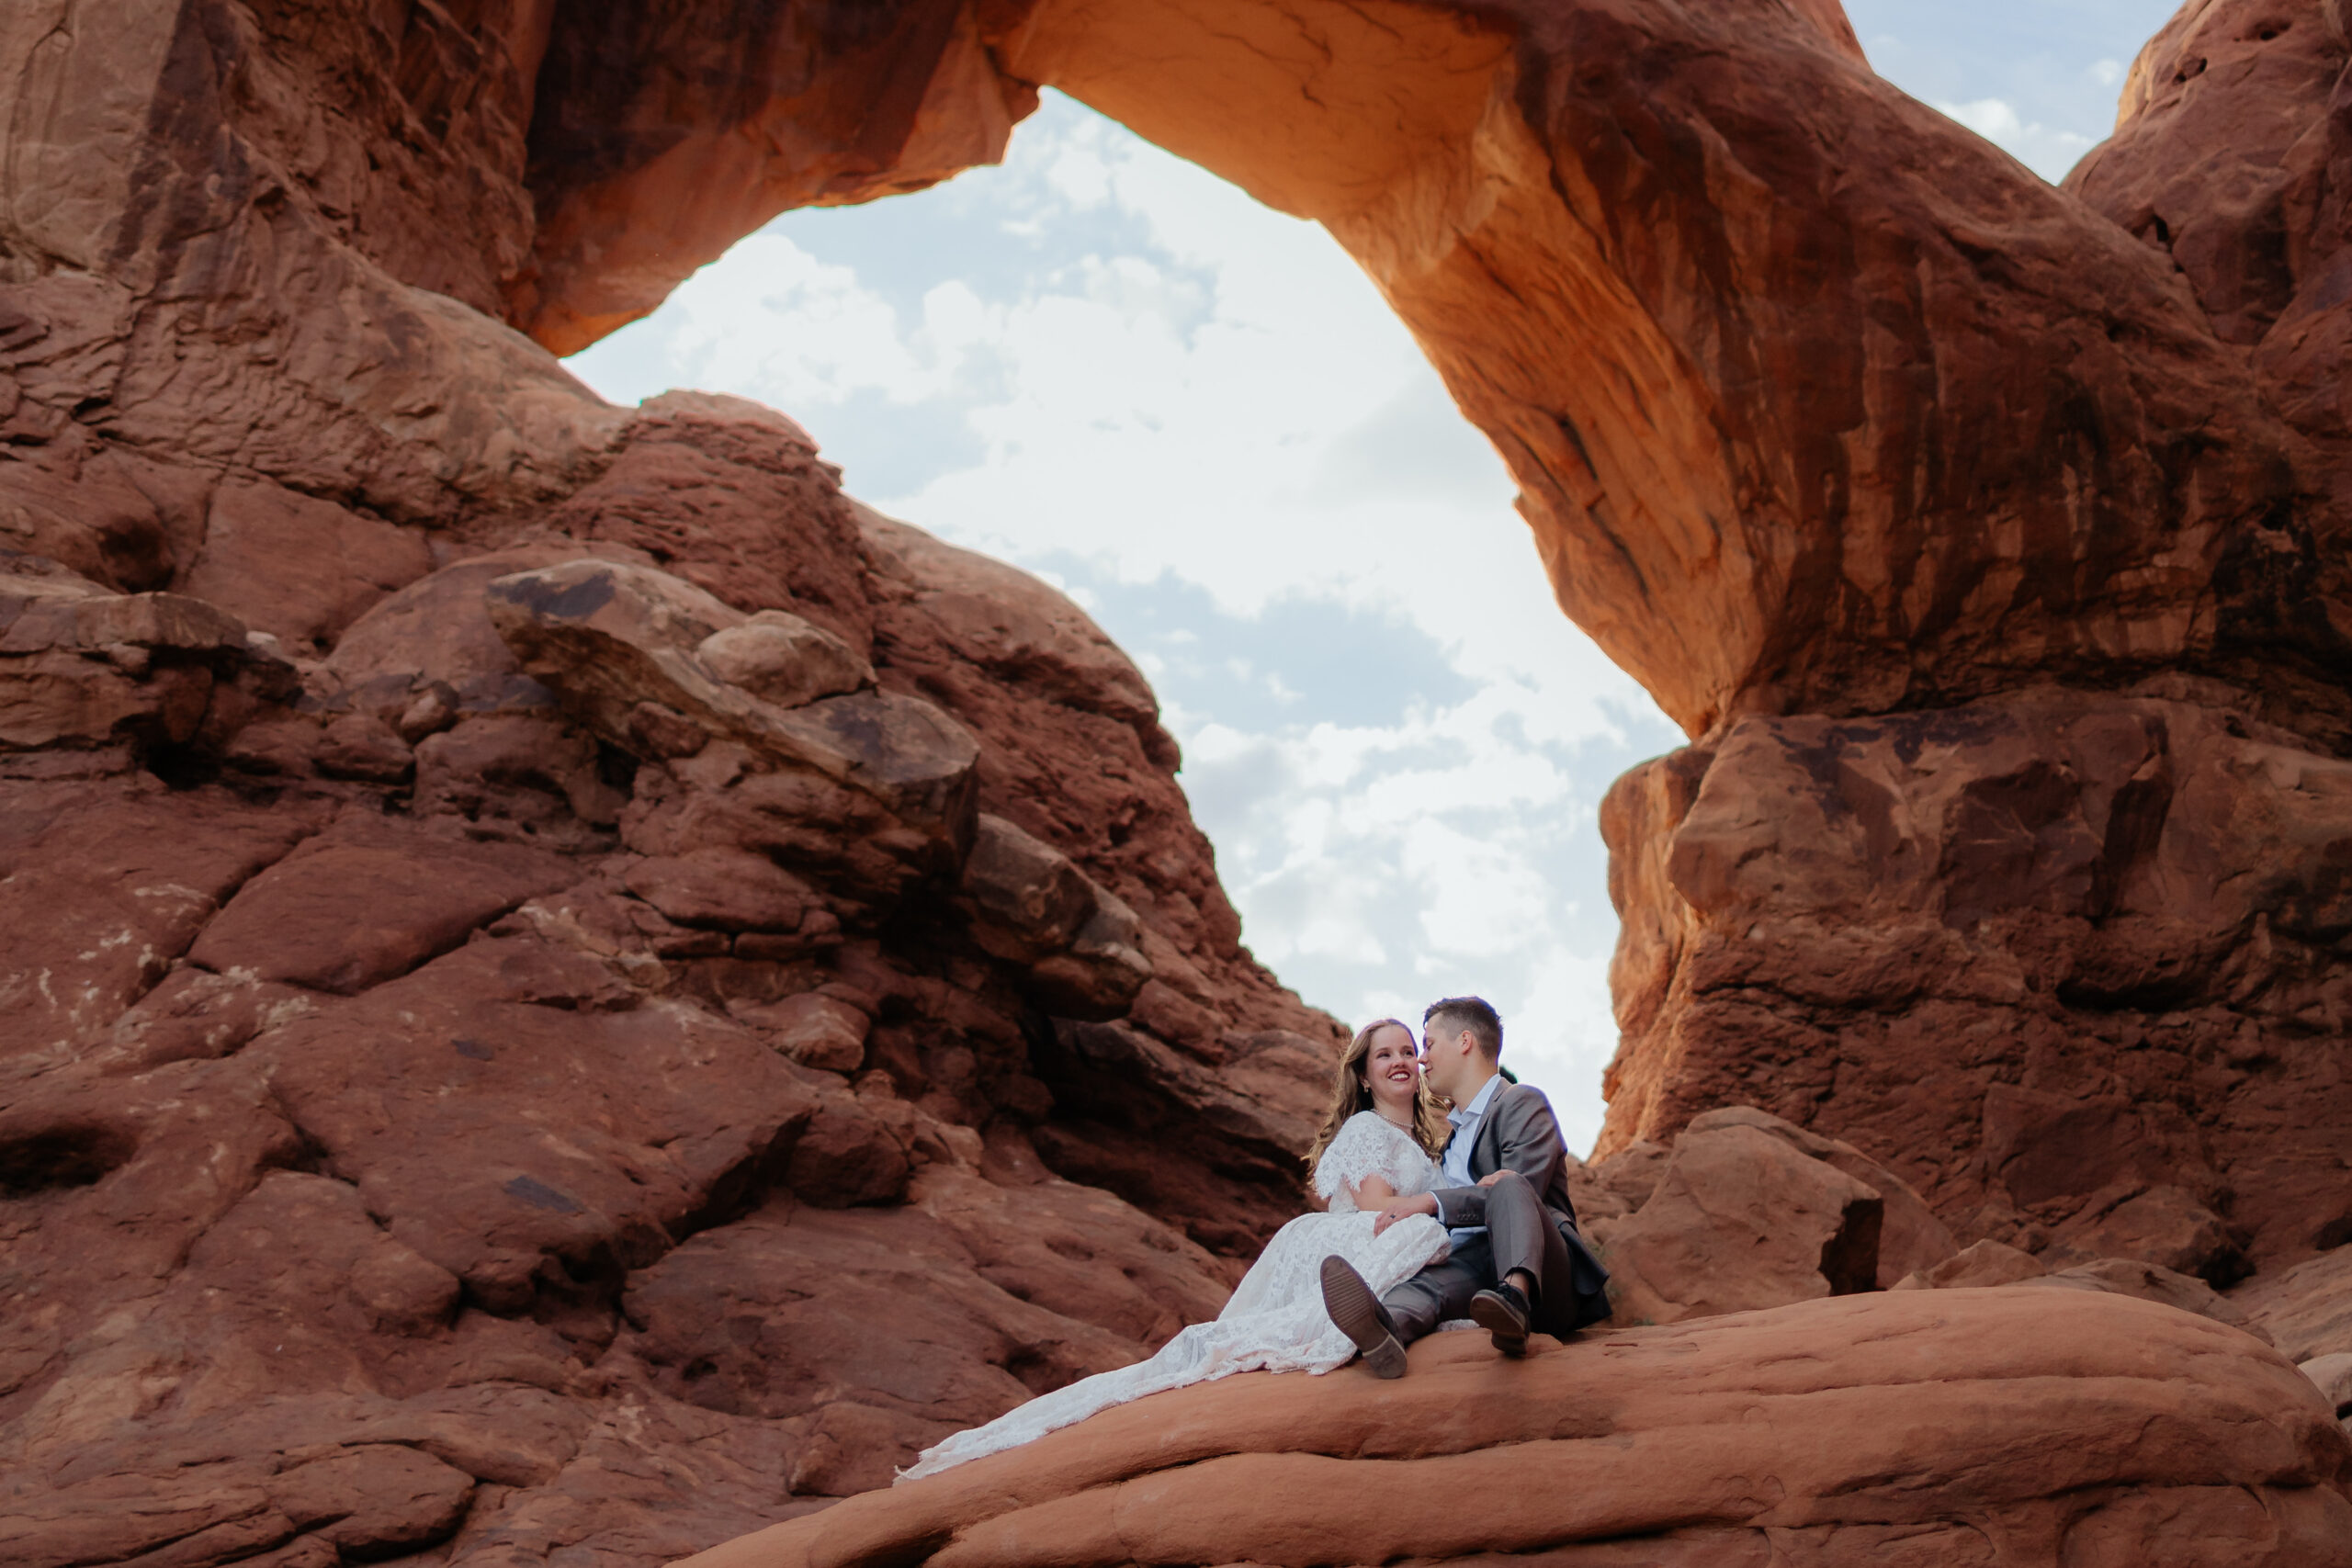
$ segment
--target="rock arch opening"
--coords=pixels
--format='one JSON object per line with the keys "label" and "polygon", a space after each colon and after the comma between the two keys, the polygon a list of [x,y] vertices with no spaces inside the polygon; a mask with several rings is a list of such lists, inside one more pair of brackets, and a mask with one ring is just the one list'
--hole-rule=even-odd
{"label": "rock arch opening", "polygon": [[917,196],[782,216],[680,287],[659,310],[566,362],[621,405],[679,385],[757,398],[803,422],[862,501],[952,539],[1046,572],[1143,666],[1186,753],[1182,781],[1254,953],[1304,997],[1348,1020],[1410,1014],[1438,994],[1486,993],[1510,1019],[1514,1070],[1550,1091],[1579,1151],[1599,1133],[1600,1074],[1617,1043],[1605,977],[1616,931],[1595,811],[1612,779],[1679,739],[1641,691],[1556,612],[1494,449],[1459,415],[1408,333],[1329,238],[1049,89],[999,165]]}
{"label": "rock arch opening", "polygon": [[[2303,441],[2173,281],[2170,258],[2070,192],[2052,189],[1873,76],[1836,6],[1786,3],[1721,17],[1646,6],[1483,9],[1189,0],[1130,6],[1069,2],[922,11],[924,85],[877,135],[806,113],[828,40],[798,23],[734,45],[796,51],[795,97],[701,111],[644,27],[560,34],[549,57],[602,63],[606,99],[666,106],[669,139],[606,141],[568,173],[541,164],[543,242],[509,308],[545,341],[564,346],[647,304],[688,264],[778,207],[920,185],[1003,138],[1038,85],[1058,86],[1283,209],[1320,220],[1376,282],[1468,414],[1505,455],[1561,605],[1703,746],[1680,764],[1626,782],[1611,806],[1618,899],[1630,919],[1615,977],[1626,1045],[1611,1082],[1611,1140],[1674,1128],[1705,1098],[1736,1092],[1809,1116],[1848,1032],[1843,1015],[1774,986],[1764,1048],[1737,1003],[1703,1026],[1691,997],[1719,920],[1786,894],[1712,883],[1687,814],[1743,719],[1923,712],[2049,684],[2107,692],[2212,680],[2286,729],[2334,748],[2347,711],[2324,666],[2331,632],[2287,633],[2237,566],[2317,482]],[[1854,889],[1802,896],[1799,926],[1874,905],[1901,829],[1875,828],[1857,840]],[[1767,852],[1786,809],[1773,784],[1764,799],[1722,804],[1747,836],[1734,860]],[[1869,788],[1837,784],[1822,812],[1895,820]],[[622,242],[630,233],[705,236],[654,263]],[[696,190],[694,223],[642,220],[648,204]],[[1914,822],[1928,863],[1962,863],[1973,852]],[[1954,1190],[1987,1185],[1976,1154],[1953,1155]],[[2274,656],[2297,672],[2291,700],[2262,671]],[[1832,728],[1825,758],[1877,737]],[[840,56],[868,70],[874,33]],[[682,181],[717,157],[729,178]]]}

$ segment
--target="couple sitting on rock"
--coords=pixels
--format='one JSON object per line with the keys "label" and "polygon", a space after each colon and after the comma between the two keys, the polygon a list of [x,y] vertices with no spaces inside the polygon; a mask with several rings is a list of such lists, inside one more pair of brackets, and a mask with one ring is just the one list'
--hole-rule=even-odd
{"label": "couple sitting on rock", "polygon": [[1606,1274],[1577,1232],[1566,1186],[1566,1150],[1546,1097],[1500,1071],[1501,1021],[1482,998],[1440,1000],[1426,1011],[1420,1053],[1407,1024],[1385,1019],[1357,1032],[1337,1067],[1331,1110],[1308,1157],[1312,1185],[1328,1208],[1293,1220],[1276,1234],[1215,1321],[1184,1327],[1147,1361],[1072,1382],[928,1449],[899,1479],[913,1480],[1028,1441],[1119,1403],[1245,1371],[1331,1371],[1361,1353],[1374,1373],[1390,1379],[1406,1372],[1405,1346],[1440,1326],[1484,1327],[1504,1356],[1522,1356],[1531,1332],[1563,1336],[1608,1315]]}

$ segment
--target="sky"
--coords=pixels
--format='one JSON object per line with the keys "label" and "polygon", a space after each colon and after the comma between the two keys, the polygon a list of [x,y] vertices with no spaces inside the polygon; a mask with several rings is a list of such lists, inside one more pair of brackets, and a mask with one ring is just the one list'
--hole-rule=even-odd
{"label": "sky", "polygon": [[[1646,694],[1556,610],[1499,457],[1468,423],[1370,284],[1321,229],[1283,215],[1051,92],[1016,132],[1004,164],[871,206],[787,213],[701,271],[658,310],[569,361],[582,380],[622,404],[678,386],[736,393],[784,410],[813,434],[852,492],[885,512],[1041,575],[1080,603],[1150,677],[1186,758],[1180,776],[1256,955],[1306,998],[1354,1025],[1463,992],[1484,994],[1505,1016],[1507,1061],[1552,1097],[1572,1149],[1588,1149],[1601,1126],[1600,1074],[1617,1044],[1605,974],[1616,934],[1596,808],[1616,776],[1682,741]],[[1852,0],[1849,14],[1880,73],[2054,179],[2108,132],[2125,66],[2172,7],[2127,0]]]}

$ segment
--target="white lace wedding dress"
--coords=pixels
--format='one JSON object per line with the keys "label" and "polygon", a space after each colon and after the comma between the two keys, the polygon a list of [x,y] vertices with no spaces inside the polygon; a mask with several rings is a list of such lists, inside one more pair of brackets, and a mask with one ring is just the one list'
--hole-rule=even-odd
{"label": "white lace wedding dress", "polygon": [[1320,1293],[1319,1268],[1327,1256],[1342,1256],[1360,1271],[1375,1293],[1385,1292],[1448,1253],[1447,1235],[1432,1216],[1415,1215],[1374,1236],[1374,1214],[1357,1211],[1350,1188],[1370,1177],[1381,1177],[1402,1197],[1430,1190],[1436,1167],[1410,1136],[1369,1110],[1345,1122],[1313,1172],[1313,1186],[1329,1208],[1294,1219],[1273,1236],[1215,1321],[1186,1326],[1142,1363],[1086,1378],[1029,1401],[984,1426],[956,1433],[924,1451],[898,1479],[916,1480],[976,1458],[1014,1447],[1112,1406],[1157,1393],[1250,1371],[1330,1371],[1354,1357],[1357,1348],[1327,1317]]}

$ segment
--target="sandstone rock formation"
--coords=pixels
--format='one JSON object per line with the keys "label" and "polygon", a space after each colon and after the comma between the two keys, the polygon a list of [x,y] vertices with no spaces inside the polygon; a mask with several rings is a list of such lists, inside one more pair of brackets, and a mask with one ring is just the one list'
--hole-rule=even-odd
{"label": "sandstone rock formation", "polygon": [[2208,1317],[2275,1345],[2299,1363],[2332,1350],[2344,1336],[2347,1297],[2327,1259],[2249,1284],[2239,1298],[2226,1297],[2202,1280],[2131,1253],[2088,1255],[2055,1245],[2039,1257],[1989,1238],[1958,1249],[1951,1233],[1898,1176],[1843,1143],[1818,1137],[1752,1107],[1732,1107],[1696,1117],[1670,1148],[1640,1144],[1572,1170],[1569,1183],[1583,1227],[1609,1267],[1614,1328],[1679,1322],[1879,1291],[1972,1289],[2018,1284],[2127,1295]]}
{"label": "sandstone rock formation", "polygon": [[1498,1562],[1707,1564],[2059,1562],[2118,1568],[2157,1561],[2225,1568],[2338,1561],[2352,1532],[2352,1449],[2315,1386],[2242,1333],[2143,1302],[2021,1289],[1867,1296],[1592,1337],[1508,1364],[1473,1336],[1436,1336],[1415,1348],[1408,1377],[1385,1383],[1353,1367],[1322,1379],[1250,1373],[1115,1410],[1030,1446],[775,1527],[691,1559],[694,1568],[882,1564]]}
{"label": "sandstone rock formation", "polygon": [[1612,975],[1625,1038],[1609,1083],[1613,1127],[1663,1130],[1725,1098],[1746,1099],[1881,1150],[1964,1235],[2141,1257],[2230,1284],[2255,1257],[2290,1260],[2345,1241],[2352,1201],[2336,1132],[2352,1111],[2338,1058],[2337,864],[2352,818],[2352,764],[2309,750],[2209,687],[2204,701],[2049,691],[1885,719],[1752,718],[1622,779],[1604,808],[1615,896],[1627,919]]}
{"label": "sandstone rock formation", "polygon": [[[922,1445],[1077,1375],[1125,1363],[1219,1304],[1238,1264],[1300,1201],[1295,1160],[1324,1088],[1334,1032],[1250,962],[1176,787],[1148,688],[1084,616],[1044,586],[855,509],[797,430],[763,410],[682,399],[629,420],[604,472],[556,508],[418,538],[413,571],[322,640],[300,599],[253,627],[206,599],[123,591],[23,554],[0,576],[8,974],[1,1082],[0,1556],[28,1563],[364,1561],[424,1549],[532,1562],[579,1543],[628,1564],[675,1557],[817,1500],[874,1486]],[[342,580],[344,539],[331,532],[277,545],[286,580]],[[1008,682],[990,671],[1017,656],[1052,678]]]}
{"label": "sandstone rock formation", "polygon": [[[2141,1562],[2153,1540],[2283,1562],[2343,1519],[2333,1429],[2233,1314],[2302,1361],[2338,1352],[2352,1204],[2341,1037],[2352,682],[2346,680],[2342,8],[2332,0],[2194,0],[2134,67],[2118,137],[2059,191],[1875,78],[1829,0],[1695,8],[1652,0],[812,0],[732,8],[689,0],[20,2],[0,15],[0,1548],[28,1563],[657,1561],[873,1485],[929,1436],[1145,1348],[1214,1307],[1242,1258],[1297,1201],[1293,1168],[1334,1032],[1252,963],[1172,777],[1178,758],[1136,669],[1057,594],[858,507],[788,419],[694,393],[613,410],[549,357],[610,331],[775,210],[909,190],[996,153],[1040,85],[1060,86],[1334,234],[1364,265],[1510,465],[1561,602],[1695,738],[1622,784],[1605,813],[1624,937],[1611,1125],[1583,1187],[1642,1329],[1622,1431],[1701,1434],[1679,1481],[1477,1540],[1363,1536],[1363,1553],[1428,1558],[1666,1531],[1664,1551],[1853,1560],[1908,1539]],[[1068,1436],[1031,1479],[1083,1547],[1111,1508],[1215,1483],[1131,1413],[1146,1452]],[[949,1488],[828,1515],[897,1551],[1017,1552],[1028,1514]],[[1326,1413],[1236,1387],[1185,1396],[1220,1426],[1361,1454],[1364,1395]],[[1902,1482],[1883,1480],[1896,1341],[1997,1396],[1909,1427]],[[1761,1366],[1804,1369],[1781,1497],[1737,1483]],[[1288,1560],[1249,1514],[1170,1507],[1165,1550]],[[1526,1370],[1584,1403],[1593,1364],[1564,1353]],[[1461,1344],[1421,1353],[1473,1382],[1493,1371]],[[1530,1433],[1450,1427],[1452,1452]],[[2027,1373],[2100,1393],[2061,1407]]]}
{"label": "sandstone rock formation", "polygon": [[[2223,353],[2262,416],[2282,485],[2181,580],[2199,595],[2187,644],[2128,637],[2132,658],[2095,678],[2052,657],[2043,682],[1930,712],[1906,697],[1867,719],[1831,705],[1739,716],[1621,783],[1605,815],[1625,933],[1614,976],[1623,1034],[1604,1147],[1664,1135],[1708,1106],[1745,1099],[1881,1153],[1962,1234],[2080,1256],[2120,1253],[2227,1284],[2255,1264],[2278,1269],[2352,1240],[2352,1170],[2343,1162],[2335,864],[2352,840],[2352,807],[2341,797],[2346,425],[2341,406],[2342,128],[2332,108],[2349,52],[2340,7],[2194,1],[2147,47],[2126,84],[2117,137],[2077,167],[2066,190],[2137,240],[2170,277],[2182,333]],[[2112,562],[2099,575],[2120,590],[2164,595],[2160,578]],[[2107,442],[2105,462],[2152,447]],[[2046,592],[2035,572],[2015,592]]]}

